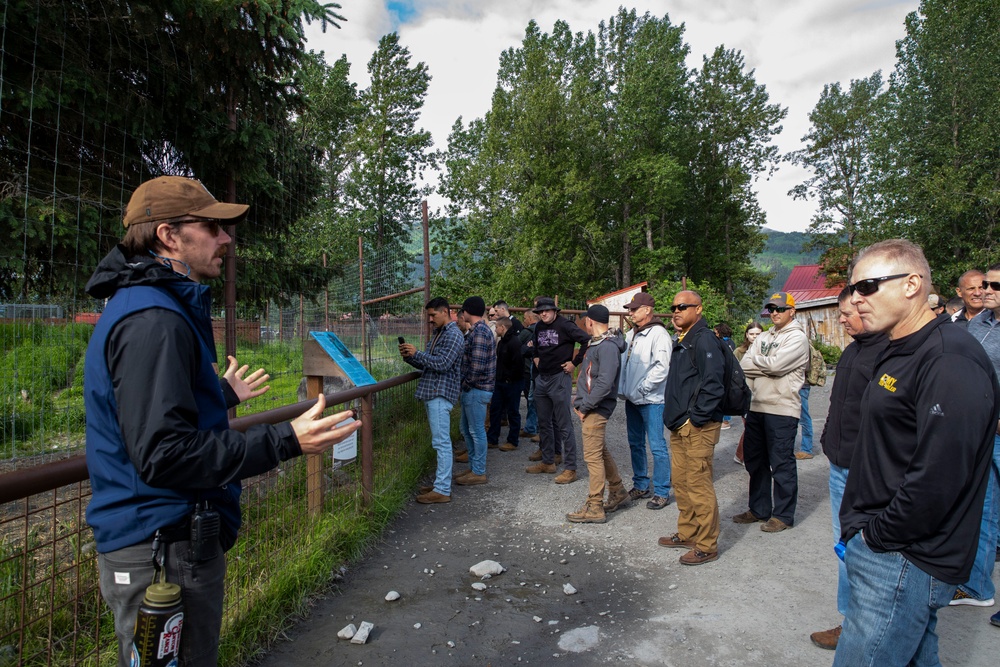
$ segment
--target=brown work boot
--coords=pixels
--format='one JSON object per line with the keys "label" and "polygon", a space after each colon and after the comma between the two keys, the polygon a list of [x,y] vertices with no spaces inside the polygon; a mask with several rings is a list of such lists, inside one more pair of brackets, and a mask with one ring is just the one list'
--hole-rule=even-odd
{"label": "brown work boot", "polygon": [[763,532],[773,533],[780,532],[792,527],[790,525],[785,523],[779,519],[772,517],[760,527]]}
{"label": "brown work boot", "polygon": [[800,451],[795,453],[795,458],[798,460],[809,460],[815,457],[810,453]]}
{"label": "brown work boot", "polygon": [[523,429],[521,429],[519,433],[519,437],[525,438],[529,438],[533,436],[535,434],[530,433]]}
{"label": "brown work boot", "polygon": [[604,512],[610,513],[626,506],[631,501],[631,497],[620,483],[616,486],[611,486],[608,495],[608,500],[603,504]]}
{"label": "brown work boot", "polygon": [[454,472],[451,479],[455,480],[466,475],[471,474],[471,469],[469,469],[462,471],[458,472]]}
{"label": "brown work boot", "polygon": [[555,465],[560,465],[563,461],[563,457],[562,455],[557,453],[554,457],[554,461]]}
{"label": "brown work boot", "polygon": [[454,480],[455,485],[467,486],[486,484],[488,480],[486,475],[479,475],[470,471],[469,473]]}
{"label": "brown work boot", "polygon": [[429,504],[448,503],[451,501],[451,497],[446,495],[441,494],[432,490],[430,492],[416,496],[416,502],[422,504]]}
{"label": "brown work boot", "polygon": [[714,561],[718,559],[718,552],[708,553],[702,552],[696,549],[693,549],[680,557],[679,561],[681,564],[694,566]]}
{"label": "brown work boot", "polygon": [[574,523],[606,523],[606,516],[600,499],[592,498],[588,498],[584,506],[576,512],[567,514],[567,520]]}
{"label": "brown work boot", "polygon": [[498,443],[488,443],[488,449],[498,449],[499,445]]}
{"label": "brown work boot", "polygon": [[690,550],[694,550],[696,545],[693,541],[681,539],[678,533],[675,533],[668,537],[660,537],[658,540],[658,545],[663,547],[674,548],[685,548]]}
{"label": "brown work boot", "polygon": [[434,487],[431,485],[427,485],[425,486],[421,486],[418,490],[418,494],[425,494],[429,492],[434,490]]}
{"label": "brown work boot", "polygon": [[738,515],[732,516],[732,522],[739,524],[749,524],[759,522],[763,522],[766,520],[757,517],[749,510]]}
{"label": "brown work boot", "polygon": [[469,455],[467,450],[460,453],[455,454],[453,460],[456,462],[460,462],[464,463],[469,461]]}
{"label": "brown work boot", "polygon": [[530,455],[529,454],[528,460],[533,462],[542,461],[543,455],[541,449],[539,448]]}
{"label": "brown work boot", "polygon": [[536,434],[532,436],[531,435],[530,439],[532,442],[536,442],[536,443],[540,442],[540,435]]}
{"label": "brown work boot", "polygon": [[835,650],[842,632],[842,626],[838,626],[829,630],[812,633],[810,636],[812,643],[818,647],[829,650]]}
{"label": "brown work boot", "polygon": [[498,449],[503,452],[516,451],[518,447],[508,442],[504,442],[506,443],[501,444]]}
{"label": "brown work boot", "polygon": [[[558,475],[554,480],[555,483],[560,484],[568,484],[573,482],[578,479],[576,471],[567,469]],[[601,511],[603,515],[603,507]]]}
{"label": "brown work boot", "polygon": [[543,473],[548,474],[556,474],[556,466],[553,464],[548,464],[541,462],[528,467],[524,470],[528,473],[533,474]]}

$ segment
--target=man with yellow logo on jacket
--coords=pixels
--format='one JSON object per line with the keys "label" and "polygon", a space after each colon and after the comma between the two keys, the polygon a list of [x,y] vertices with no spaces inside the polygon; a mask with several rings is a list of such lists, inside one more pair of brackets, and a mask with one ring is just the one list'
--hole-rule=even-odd
{"label": "man with yellow logo on jacket", "polygon": [[733,517],[734,523],[745,524],[762,522],[761,531],[772,533],[783,531],[793,525],[797,498],[797,474],[794,446],[801,406],[799,390],[803,385],[809,356],[809,343],[803,327],[795,320],[795,302],[793,297],[784,291],[772,295],[764,304],[774,326],[757,337],[740,362],[753,396],[745,427],[744,460],[749,476],[749,510]]}

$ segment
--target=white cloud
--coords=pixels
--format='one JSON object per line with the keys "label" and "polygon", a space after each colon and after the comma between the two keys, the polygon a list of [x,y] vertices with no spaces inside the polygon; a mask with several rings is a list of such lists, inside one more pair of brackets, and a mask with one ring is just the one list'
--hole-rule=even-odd
{"label": "white cloud", "polygon": [[[895,62],[895,41],[904,36],[903,18],[917,8],[919,0],[648,0],[623,3],[618,0],[414,0],[417,14],[397,29],[414,62],[425,61],[432,77],[422,116],[422,126],[431,131],[438,147],[446,147],[448,133],[458,115],[468,121],[488,111],[500,55],[504,49],[519,46],[528,20],[535,19],[543,31],[550,32],[555,21],[564,19],[575,32],[595,31],[599,22],[613,16],[621,4],[658,16],[669,14],[672,22],[685,24],[685,38],[691,49],[688,66],[695,67],[720,44],[740,50],[759,81],[767,87],[772,101],[790,109],[777,145],[784,153],[801,147],[800,139],[808,130],[808,116],[826,83],[862,78],[881,68],[887,77]],[[364,0],[342,0],[343,28],[322,34],[315,24],[308,31],[310,48],[323,50],[331,63],[344,52],[352,65],[352,78],[362,88],[368,85],[366,66],[382,35],[393,29],[394,21],[383,2]],[[775,176],[758,184],[759,198],[771,228],[787,231],[804,231],[814,210],[812,203],[792,201],[786,193],[806,176],[803,170],[784,164]]]}

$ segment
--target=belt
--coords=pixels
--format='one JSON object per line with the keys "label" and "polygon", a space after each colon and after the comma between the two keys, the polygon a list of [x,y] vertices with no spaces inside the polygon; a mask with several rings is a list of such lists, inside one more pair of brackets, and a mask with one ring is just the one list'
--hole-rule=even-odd
{"label": "belt", "polygon": [[190,516],[177,524],[160,529],[160,537],[162,542],[166,544],[184,541],[189,541],[191,538],[191,525]]}

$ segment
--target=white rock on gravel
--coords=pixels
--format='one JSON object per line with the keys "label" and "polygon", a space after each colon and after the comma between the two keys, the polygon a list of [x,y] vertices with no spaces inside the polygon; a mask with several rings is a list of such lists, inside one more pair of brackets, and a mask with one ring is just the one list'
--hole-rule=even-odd
{"label": "white rock on gravel", "polygon": [[573,595],[577,593],[577,589],[573,585],[569,583],[565,583],[563,586],[563,590],[564,594],[569,595]]}
{"label": "white rock on gravel", "polygon": [[351,644],[365,644],[374,625],[371,622],[363,621],[351,640]]}
{"label": "white rock on gravel", "polygon": [[400,599],[400,594],[396,591],[390,591],[386,594],[385,599],[387,601],[394,601]]}
{"label": "white rock on gravel", "polygon": [[480,582],[476,582],[471,584],[472,588],[478,591],[483,591],[487,588],[486,584]]}
{"label": "white rock on gravel", "polygon": [[423,626],[419,622],[414,624],[414,629],[419,629]]}
{"label": "white rock on gravel", "polygon": [[357,627],[353,624],[349,624],[339,631],[337,635],[339,639],[344,639],[348,640],[353,638],[357,631]]}
{"label": "white rock on gravel", "polygon": [[533,621],[537,623],[539,623],[543,620],[541,617],[537,616],[533,616]]}
{"label": "white rock on gravel", "polygon": [[576,653],[580,653],[595,648],[599,643],[600,639],[599,626],[587,626],[568,631],[562,634],[559,640],[558,645],[561,650]]}
{"label": "white rock on gravel", "polygon": [[503,573],[505,569],[501,564],[493,560],[485,560],[470,567],[470,572],[476,576],[482,578],[488,575],[498,575]]}

